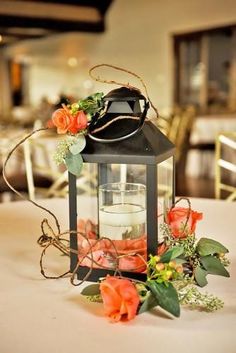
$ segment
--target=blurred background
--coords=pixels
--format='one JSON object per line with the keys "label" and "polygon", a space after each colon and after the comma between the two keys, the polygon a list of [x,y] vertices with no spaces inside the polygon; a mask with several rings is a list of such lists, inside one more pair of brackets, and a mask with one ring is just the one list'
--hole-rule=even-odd
{"label": "blurred background", "polygon": [[[177,186],[176,193],[180,195],[213,198],[230,197],[235,201],[236,171],[236,5],[235,0],[180,0],[176,1],[164,0],[30,0],[0,0],[0,124],[1,128],[0,145],[1,168],[9,148],[17,142],[24,133],[42,125],[50,118],[52,111],[64,102],[77,100],[97,91],[106,93],[115,87],[92,81],[87,72],[94,65],[104,63],[120,66],[136,73],[142,77],[147,85],[150,97],[158,109],[161,116],[156,123],[160,128],[176,145]],[[18,154],[12,162],[9,172],[16,187],[23,191],[28,187],[26,175],[22,164],[27,158],[27,149]],[[133,84],[140,88],[139,83],[127,75],[107,70],[99,73],[105,78]],[[0,192],[3,201],[7,189],[2,178],[0,184]],[[38,180],[43,186],[51,184],[51,175],[45,180]]]}

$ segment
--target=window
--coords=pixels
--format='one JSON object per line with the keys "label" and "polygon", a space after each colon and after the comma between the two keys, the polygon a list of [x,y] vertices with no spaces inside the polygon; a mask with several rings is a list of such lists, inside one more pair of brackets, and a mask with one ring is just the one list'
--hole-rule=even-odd
{"label": "window", "polygon": [[193,105],[202,113],[210,114],[230,112],[236,111],[236,25],[227,27],[187,34],[174,36],[175,72],[175,102],[180,106]]}

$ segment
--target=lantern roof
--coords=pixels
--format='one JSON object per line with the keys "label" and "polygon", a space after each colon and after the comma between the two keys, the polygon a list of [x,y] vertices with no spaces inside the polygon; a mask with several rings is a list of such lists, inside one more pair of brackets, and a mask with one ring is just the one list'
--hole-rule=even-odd
{"label": "lantern roof", "polygon": [[145,122],[143,128],[133,136],[122,141],[118,142],[113,142],[107,143],[94,141],[88,137],[86,146],[82,153],[82,155],[84,162],[106,164],[157,164],[174,155],[175,147],[161,131],[154,125],[150,122]]}
{"label": "lantern roof", "polygon": [[131,89],[126,87],[120,87],[109,92],[104,98],[105,101],[135,101],[140,99],[144,99],[145,97],[141,94],[139,90],[135,89]]}

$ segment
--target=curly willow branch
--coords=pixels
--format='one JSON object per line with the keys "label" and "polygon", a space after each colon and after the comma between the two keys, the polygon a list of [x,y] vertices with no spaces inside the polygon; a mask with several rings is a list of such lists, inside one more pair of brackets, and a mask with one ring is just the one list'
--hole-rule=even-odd
{"label": "curly willow branch", "polygon": [[128,83],[125,84],[125,83],[114,81],[116,80],[108,80],[102,79],[98,76],[92,74],[93,71],[98,68],[103,67],[109,67],[116,70],[120,71],[125,72],[137,78],[141,83],[144,89],[146,95],[151,106],[155,112],[158,119],[159,115],[159,114],[157,109],[152,102],[150,98],[148,93],[146,84],[140,76],[133,72],[123,68],[109,64],[99,64],[94,66],[89,70],[89,74],[92,79],[98,82],[109,84],[114,84],[126,87],[130,89],[135,89],[139,91],[141,91]]}
{"label": "curly willow branch", "polygon": [[[42,220],[41,227],[42,235],[38,238],[38,243],[43,249],[40,258],[40,263],[41,273],[45,278],[52,279],[56,279],[61,278],[72,272],[69,270],[58,276],[49,276],[44,272],[43,260],[49,247],[53,246],[57,249],[64,255],[70,256],[70,254],[76,254],[78,259],[77,263],[71,275],[71,283],[76,286],[80,285],[88,279],[95,265],[102,269],[111,270],[110,267],[103,266],[96,261],[93,256],[93,248],[98,244],[104,240],[108,241],[113,249],[115,254],[114,257],[114,267],[112,270],[116,274],[118,273],[121,277],[121,273],[119,269],[119,258],[131,255],[136,255],[141,258],[144,264],[147,265],[146,261],[141,255],[134,253],[126,255],[119,255],[115,245],[111,239],[104,237],[99,238],[92,245],[86,235],[78,231],[68,231],[61,233],[59,221],[53,212],[34,201],[28,197],[26,197],[12,186],[6,175],[6,169],[9,161],[12,155],[17,149],[20,146],[33,135],[39,132],[48,130],[48,128],[41,128],[31,132],[23,138],[12,148],[8,154],[3,166],[3,172],[2,172],[4,180],[11,190],[20,197],[46,212],[54,219],[57,230],[56,234],[46,218]],[[70,248],[70,246],[66,246],[63,242],[69,243],[68,239],[63,238],[64,235],[69,235],[71,234],[80,235],[87,241],[88,249],[82,257],[78,250]],[[79,268],[83,261],[86,257],[91,262],[91,266],[86,274],[78,284],[74,284],[75,276],[79,272]],[[143,266],[139,266],[136,268],[132,269],[132,271],[137,271]],[[128,269],[122,271],[130,271]],[[45,228],[47,225],[47,231]]]}
{"label": "curly willow branch", "polygon": [[[65,255],[75,254],[78,256],[82,256],[78,260],[76,265],[71,275],[70,280],[74,286],[78,286],[85,282],[89,277],[95,265],[102,269],[111,270],[111,268],[106,266],[102,265],[95,260],[93,256],[93,249],[100,243],[105,240],[109,242],[115,253],[114,258],[114,268],[112,268],[112,271],[122,277],[121,271],[119,269],[119,258],[132,255],[137,255],[142,261],[144,265],[147,265],[145,259],[139,254],[134,253],[126,255],[119,255],[117,251],[116,247],[112,240],[106,237],[102,237],[98,239],[92,244],[85,234],[81,232],[77,231],[66,231],[60,234],[56,235],[53,231],[48,222],[47,219],[44,219],[41,224],[42,231],[43,235],[38,239],[38,244],[44,248],[41,254],[40,261],[41,274],[48,279],[56,279],[61,278],[70,273],[70,271],[67,271],[61,275],[55,276],[50,276],[45,273],[44,268],[43,260],[47,250],[50,246],[54,246],[56,248]],[[68,235],[73,234],[82,236],[86,241],[88,245],[88,249],[85,254],[81,255],[78,250],[70,248],[69,246],[65,246],[62,241],[68,242],[68,240],[61,237],[67,234]],[[84,277],[77,283],[75,283],[75,277],[79,272],[80,267],[82,263],[86,258],[91,262],[91,266],[88,267],[88,271]],[[52,237],[45,233],[44,227],[45,223],[52,234]],[[130,271],[128,272],[136,271],[143,267],[143,264],[131,270],[125,269],[122,271]]]}
{"label": "curly willow branch", "polygon": [[189,219],[191,214],[191,203],[189,199],[185,197],[181,197],[177,200],[176,200],[174,204],[171,208],[172,210],[176,205],[176,204],[182,201],[183,200],[185,200],[188,204],[188,212],[185,223],[183,229],[182,233],[184,234],[186,228],[188,224]]}

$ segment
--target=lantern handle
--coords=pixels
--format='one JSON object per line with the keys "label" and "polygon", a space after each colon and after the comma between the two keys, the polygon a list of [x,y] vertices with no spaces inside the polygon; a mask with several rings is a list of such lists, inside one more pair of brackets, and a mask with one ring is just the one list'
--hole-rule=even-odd
{"label": "lantern handle", "polygon": [[116,70],[120,71],[125,72],[137,78],[141,83],[143,87],[148,100],[151,106],[155,112],[158,119],[159,115],[159,114],[157,109],[152,102],[148,94],[147,88],[145,83],[141,77],[135,73],[126,69],[116,66],[109,64],[99,64],[94,66],[89,70],[89,74],[92,79],[98,82],[110,84],[114,84],[129,88],[130,89],[134,89],[139,91],[140,93],[140,90],[133,86],[128,83],[125,84],[125,83],[114,81],[116,80],[109,80],[101,79],[100,77],[93,74],[92,73],[94,70],[100,67],[109,67]]}

